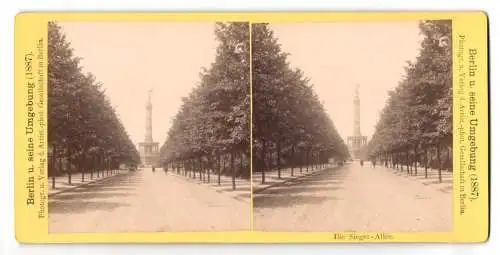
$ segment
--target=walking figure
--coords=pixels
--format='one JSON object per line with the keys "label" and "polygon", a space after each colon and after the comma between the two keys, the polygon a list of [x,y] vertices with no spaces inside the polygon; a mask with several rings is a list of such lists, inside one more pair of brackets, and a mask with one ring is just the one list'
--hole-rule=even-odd
{"label": "walking figure", "polygon": [[360,163],[361,167],[363,167],[364,162],[361,158]]}
{"label": "walking figure", "polygon": [[372,168],[375,168],[376,163],[376,159],[374,158],[372,158]]}

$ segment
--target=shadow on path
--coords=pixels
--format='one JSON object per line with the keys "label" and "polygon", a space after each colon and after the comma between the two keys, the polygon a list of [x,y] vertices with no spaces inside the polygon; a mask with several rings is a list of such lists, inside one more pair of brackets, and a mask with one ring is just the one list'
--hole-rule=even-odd
{"label": "shadow on path", "polygon": [[261,195],[255,196],[253,199],[254,208],[266,208],[287,207],[291,207],[302,204],[320,204],[328,200],[337,200],[337,198],[328,196],[303,195],[297,195],[293,194],[279,197],[271,195]]}
{"label": "shadow on path", "polygon": [[114,192],[67,192],[69,193],[64,193],[60,194],[57,198],[57,200],[67,200],[84,199],[86,200],[91,199],[100,198],[121,197],[128,197],[136,195],[132,192],[127,193],[121,192],[120,193]]}
{"label": "shadow on path", "polygon": [[296,185],[292,185],[294,186],[285,186],[277,187],[273,189],[266,193],[261,194],[286,195],[301,193],[315,193],[323,191],[331,191],[336,190],[343,189],[343,187],[331,187],[326,185],[318,186]]}
{"label": "shadow on path", "polygon": [[250,192],[250,187],[238,187],[237,185],[236,189],[232,190],[234,189],[232,187],[222,188],[218,190],[223,191],[237,191],[235,192],[239,191],[242,192],[240,191],[245,191]]}
{"label": "shadow on path", "polygon": [[130,173],[110,178],[102,181],[85,185],[70,191],[65,192],[50,196],[48,206],[49,214],[57,214],[82,213],[92,211],[109,211],[119,207],[128,206],[127,201],[129,197],[136,195],[135,191],[138,184],[141,183],[142,178],[140,174],[136,172],[132,172]]}
{"label": "shadow on path", "polygon": [[81,213],[89,211],[110,211],[114,209],[119,207],[128,206],[128,203],[107,202],[99,201],[100,202],[86,201],[77,201],[79,200],[71,201],[66,201],[58,200],[60,201],[49,202],[49,214],[68,214]]}
{"label": "shadow on path", "polygon": [[339,200],[331,194],[336,190],[343,189],[342,185],[348,170],[345,168],[334,168],[315,173],[311,175],[299,178],[277,186],[265,190],[254,195],[253,200],[254,208],[265,208],[288,207],[304,204],[320,204],[328,200]]}

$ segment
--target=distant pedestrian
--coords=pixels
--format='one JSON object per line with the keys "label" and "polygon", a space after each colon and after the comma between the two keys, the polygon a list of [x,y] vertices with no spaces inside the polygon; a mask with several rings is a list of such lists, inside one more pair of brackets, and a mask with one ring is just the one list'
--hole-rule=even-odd
{"label": "distant pedestrian", "polygon": [[361,167],[363,167],[364,162],[361,158],[360,163]]}
{"label": "distant pedestrian", "polygon": [[374,158],[372,158],[372,168],[375,168],[376,164],[376,159]]}

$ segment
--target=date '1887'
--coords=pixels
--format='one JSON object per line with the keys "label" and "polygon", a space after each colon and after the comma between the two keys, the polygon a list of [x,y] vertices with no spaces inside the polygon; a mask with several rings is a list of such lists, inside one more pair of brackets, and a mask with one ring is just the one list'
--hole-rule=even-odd
{"label": "date '1887'", "polygon": [[470,196],[469,195],[471,201],[474,200],[476,200],[479,196],[479,182],[477,174],[471,174],[470,177],[470,182],[471,187]]}

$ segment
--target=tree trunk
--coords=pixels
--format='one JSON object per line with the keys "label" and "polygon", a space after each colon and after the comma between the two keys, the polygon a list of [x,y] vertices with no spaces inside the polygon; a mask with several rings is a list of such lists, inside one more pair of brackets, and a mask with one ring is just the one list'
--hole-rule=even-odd
{"label": "tree trunk", "polygon": [[80,157],[78,165],[79,165],[79,169],[81,172],[81,182],[83,183],[85,181],[84,168],[86,167],[83,167],[85,159],[85,153],[83,153]]}
{"label": "tree trunk", "polygon": [[71,180],[72,176],[71,165],[71,158],[69,155],[67,158],[67,166],[68,180],[68,184],[70,185],[72,184]]}
{"label": "tree trunk", "polygon": [[319,151],[316,153],[317,157],[317,167],[319,170],[323,169],[322,154],[322,153],[323,152]]}
{"label": "tree trunk", "polygon": [[64,174],[63,163],[63,157],[60,157],[59,160],[59,166],[58,171],[63,174]]}
{"label": "tree trunk", "polygon": [[266,156],[266,141],[263,141],[262,155],[261,159],[263,160],[263,168],[261,172],[261,183],[264,184],[265,184],[265,171],[267,170],[268,162]]}
{"label": "tree trunk", "polygon": [[93,175],[94,169],[96,166],[96,162],[94,161],[96,161],[95,157],[96,157],[95,155],[91,155],[90,160],[90,164],[88,165],[90,165],[89,169],[90,173],[90,180],[93,180]]}
{"label": "tree trunk", "polygon": [[425,178],[428,178],[428,149],[426,146],[424,149],[425,156],[424,163],[425,174]]}
{"label": "tree trunk", "polygon": [[184,171],[181,171],[181,173],[184,172],[184,175],[187,175],[188,178],[192,178],[195,179],[196,177],[196,175],[194,163],[194,159],[190,158],[182,161],[182,162],[183,163],[178,166],[180,170],[181,165],[182,166],[183,166]]}
{"label": "tree trunk", "polygon": [[198,164],[199,162],[197,169],[198,167],[199,176],[199,180],[202,181],[202,177],[201,166],[201,158],[202,157],[198,158]]}
{"label": "tree trunk", "polygon": [[394,162],[395,168],[398,172],[399,170],[399,164],[398,166],[399,161],[398,163],[399,158],[399,154],[397,151],[394,155]]}
{"label": "tree trunk", "polygon": [[313,152],[313,167],[314,165],[313,169],[317,170],[319,167],[318,152]]}
{"label": "tree trunk", "polygon": [[[176,160],[173,164],[174,170],[177,175],[182,175],[189,178],[190,176],[191,178],[190,171],[191,173],[190,159],[184,159],[180,160]],[[181,169],[181,164],[183,167],[182,172]]]}
{"label": "tree trunk", "polygon": [[450,157],[451,152],[450,154],[450,152],[451,148],[447,145],[445,145],[447,154],[445,163],[445,167],[447,171],[450,170],[451,172],[452,168],[452,164],[450,163],[452,163],[452,159]]}
{"label": "tree trunk", "polygon": [[395,168],[394,161],[394,153],[391,152],[389,160],[391,161],[389,161],[390,167],[394,169]]}
{"label": "tree trunk", "polygon": [[399,165],[401,172],[404,172],[404,152],[400,152],[399,159]]}
{"label": "tree trunk", "polygon": [[[187,178],[191,178],[191,171],[192,173],[191,167],[191,163],[190,159],[184,159],[181,161],[176,161],[174,167],[175,172],[179,175],[182,175],[186,177]],[[182,171],[179,171],[179,165],[181,165],[182,164],[184,166]]]}
{"label": "tree trunk", "polygon": [[[178,159],[174,161],[173,161],[171,165],[172,165],[172,172],[176,173],[175,174],[184,176],[188,177],[189,171],[189,160],[187,159],[180,160]],[[183,170],[183,171],[180,170],[180,166],[181,164],[184,165]]]}
{"label": "tree trunk", "polygon": [[398,171],[403,171],[402,168],[401,156],[401,152],[397,152],[396,155],[396,166]]}
{"label": "tree trunk", "polygon": [[190,165],[192,178],[196,180],[196,175],[197,173],[196,168],[197,170],[196,165],[196,160],[193,158],[191,158],[189,162],[190,162]]}
{"label": "tree trunk", "polygon": [[314,170],[318,169],[318,153],[317,153],[313,151],[312,154],[312,161],[313,165],[312,169]]}
{"label": "tree trunk", "polygon": [[306,151],[306,172],[309,172],[309,151]]}
{"label": "tree trunk", "polygon": [[[113,163],[111,158],[105,155],[101,158],[103,159],[97,158],[98,161],[104,161],[103,165],[104,169],[108,170],[108,174],[109,173],[113,174]],[[97,171],[98,173],[99,171],[99,166],[96,167]],[[99,163],[100,162],[97,162],[97,166]],[[116,171],[115,172],[116,174]]]}
{"label": "tree trunk", "polygon": [[316,168],[316,156],[314,150],[312,150],[311,153],[311,169],[313,172]]}
{"label": "tree trunk", "polygon": [[240,169],[239,171],[240,175],[239,173],[240,176],[242,172],[243,173],[245,174],[244,163],[244,152],[243,150],[240,154]]}
{"label": "tree trunk", "polygon": [[277,151],[277,167],[278,175],[278,179],[281,179],[281,162],[280,160],[281,156],[280,149],[281,151],[280,144],[280,140],[279,142],[278,140],[276,149]]}
{"label": "tree trunk", "polygon": [[[106,174],[108,173],[107,170],[105,157],[101,157],[99,161],[101,173],[102,177],[104,177],[105,172]],[[118,164],[118,171],[120,171],[120,164]]]}
{"label": "tree trunk", "polygon": [[234,191],[236,187],[235,180],[234,159],[234,152],[231,152],[230,154],[231,160],[230,158],[230,162],[232,181],[232,188]]}
{"label": "tree trunk", "polygon": [[391,156],[392,166],[393,164],[393,169],[398,170],[397,165],[397,153],[393,152]]}
{"label": "tree trunk", "polygon": [[102,177],[107,176],[109,176],[108,168],[106,166],[106,158],[102,157],[101,160],[100,164],[102,165]]}
{"label": "tree trunk", "polygon": [[317,159],[318,165],[318,169],[320,169],[320,170],[324,168],[323,157],[321,156],[323,156],[321,151],[317,152]]}
{"label": "tree trunk", "polygon": [[207,166],[204,161],[204,159],[205,158],[201,157],[201,168],[203,176],[203,182],[207,182]]}
{"label": "tree trunk", "polygon": [[410,175],[410,161],[409,150],[407,150],[406,153],[406,163],[407,175]]}
{"label": "tree trunk", "polygon": [[203,155],[200,159],[200,171],[202,172],[202,176],[203,182],[206,182],[207,180],[206,166],[204,163]]}
{"label": "tree trunk", "polygon": [[189,178],[191,176],[190,173],[189,159],[180,159],[182,160],[178,160],[172,163],[173,170],[177,175],[181,175]]}
{"label": "tree trunk", "polygon": [[394,158],[395,162],[396,170],[399,171],[400,171],[400,152],[396,152],[395,155],[395,160]]}
{"label": "tree trunk", "polygon": [[311,171],[314,171],[315,169],[315,155],[313,150],[311,150],[310,160],[311,162]]}
{"label": "tree trunk", "polygon": [[295,147],[292,143],[291,154],[291,174],[292,178],[294,176],[294,172],[295,158],[294,159],[295,155]]}
{"label": "tree trunk", "polygon": [[190,165],[192,174],[192,178],[195,179],[196,179],[197,168],[196,165],[196,161],[193,157],[191,160],[190,158]]}
{"label": "tree trunk", "polygon": [[101,160],[101,161],[98,167],[97,169],[96,167],[96,174],[99,174],[100,171],[105,172],[107,176],[112,175],[112,173],[108,167],[107,166],[108,164],[106,155],[104,155],[100,158]]}
{"label": "tree trunk", "polygon": [[414,175],[417,176],[418,174],[417,165],[418,159],[418,155],[417,146],[415,146],[414,149],[414,171],[415,169]]}
{"label": "tree trunk", "polygon": [[403,171],[401,170],[400,159],[400,152],[396,152],[395,154],[395,158],[396,170],[399,171]]}
{"label": "tree trunk", "polygon": [[388,152],[385,152],[385,167],[388,168],[390,167],[390,162],[389,164],[390,156]]}
{"label": "tree trunk", "polygon": [[322,164],[322,168],[326,168],[327,166],[327,162],[325,162],[325,159],[324,152],[320,152],[320,157]]}
{"label": "tree trunk", "polygon": [[99,170],[101,170],[100,164],[101,158],[102,157],[97,156],[96,159],[97,163],[96,164],[97,177],[99,180],[100,173],[99,175]]}
{"label": "tree trunk", "polygon": [[213,157],[211,156],[206,157],[208,158],[207,174],[207,182],[210,183],[210,172],[212,171],[214,163],[213,165]]}
{"label": "tree trunk", "polygon": [[[105,168],[110,170],[107,171],[111,174],[109,175],[113,175],[115,172],[113,168],[113,163],[111,162],[112,158],[106,155],[104,155],[104,160],[105,158],[106,163],[103,164],[105,164]],[[94,163],[94,167],[91,169],[96,169],[95,162],[96,159],[94,157],[93,161]]]}
{"label": "tree trunk", "polygon": [[94,174],[95,174],[98,179],[100,175],[99,174],[99,155],[96,155],[94,158]]}
{"label": "tree trunk", "polygon": [[386,167],[388,167],[388,154],[386,151],[384,154],[384,167],[388,168]]}
{"label": "tree trunk", "polygon": [[313,149],[311,152],[311,169],[313,172],[316,168],[316,154]]}
{"label": "tree trunk", "polygon": [[[218,156],[218,160],[219,162],[217,174],[218,174],[218,185],[221,185],[221,172],[222,170],[225,166],[225,162],[223,158],[222,158],[220,154]],[[222,164],[221,162],[222,159]]]}
{"label": "tree trunk", "polygon": [[442,181],[442,172],[441,174],[442,168],[441,157],[440,152],[441,154],[440,148],[440,144],[438,141],[437,146],[437,154],[438,168],[438,172],[439,180],[440,184]]}
{"label": "tree trunk", "polygon": [[[186,177],[187,178],[191,178],[191,168],[190,159],[184,159],[181,161],[176,161],[174,167],[175,172],[179,175],[182,175]],[[183,171],[180,171],[180,167],[181,163],[184,167],[183,166]]]}
{"label": "tree trunk", "polygon": [[51,167],[50,167],[49,171],[51,174],[52,184],[52,188],[55,189],[55,176],[57,172],[56,167],[57,162],[57,158],[56,153],[57,153],[56,146],[54,143],[52,146],[52,156],[50,159],[50,163]]}
{"label": "tree trunk", "polygon": [[200,162],[200,170],[202,174],[202,181],[205,182],[206,182],[206,171],[204,162],[203,157],[203,156],[199,158]]}
{"label": "tree trunk", "polygon": [[[302,173],[302,169],[304,160],[304,156],[302,156],[299,163],[299,169],[300,173]],[[303,155],[303,153],[298,153],[301,154]]]}

